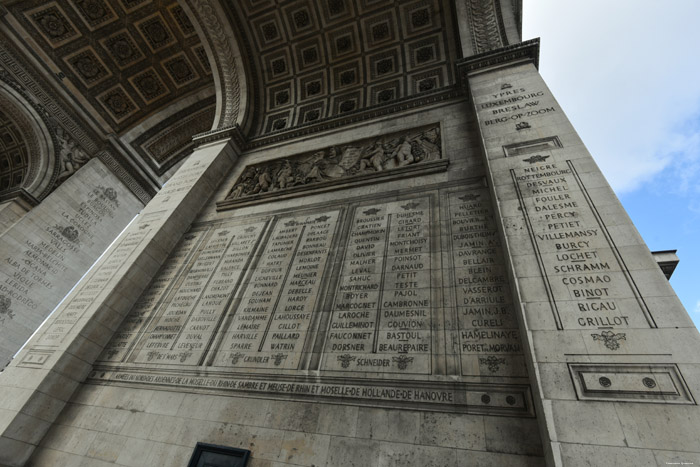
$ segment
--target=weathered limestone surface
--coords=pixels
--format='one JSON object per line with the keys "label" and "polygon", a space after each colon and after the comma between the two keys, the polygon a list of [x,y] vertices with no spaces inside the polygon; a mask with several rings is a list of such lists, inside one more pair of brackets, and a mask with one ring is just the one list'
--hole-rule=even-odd
{"label": "weathered limestone surface", "polygon": [[[77,390],[42,440],[29,463],[36,465],[68,464],[171,465],[185,463],[197,441],[241,447],[252,450],[252,465],[542,465],[543,457],[525,363],[492,207],[468,107],[460,100],[415,112],[244,154],[162,265],[135,304],[118,312],[124,323],[102,330],[101,354],[92,368],[85,367],[86,382]],[[439,124],[441,166],[427,165],[422,175],[420,162],[392,152],[401,145],[394,143],[381,168],[389,166],[380,183],[320,193],[312,189],[300,197],[288,198],[280,187],[265,189],[267,202],[216,211],[216,202],[224,200],[247,167],[288,155],[316,152],[366,139],[366,135],[415,134],[415,128]],[[323,178],[338,170],[326,164],[313,173]],[[275,186],[275,172],[263,177],[254,184]],[[155,212],[161,192],[144,211]],[[377,169],[357,162],[368,174]],[[138,232],[139,220],[125,233]]]}
{"label": "weathered limestone surface", "polygon": [[514,285],[514,301],[519,305],[521,330],[528,348],[529,370],[539,411],[541,432],[549,465],[661,465],[670,461],[697,462],[700,445],[700,436],[694,427],[700,426],[700,413],[695,400],[699,386],[700,339],[697,331],[621,205],[532,63],[473,70],[468,80],[479,125],[490,187],[496,202],[499,230],[503,233],[510,272]]}
{"label": "weathered limestone surface", "polygon": [[[95,157],[41,203],[8,228],[0,238],[0,255],[3,259],[0,271],[0,368],[4,367],[23,344],[135,215],[144,205]],[[5,206],[3,213],[12,207]]]}
{"label": "weathered limestone surface", "polygon": [[234,148],[227,141],[202,147],[193,154],[178,172],[122,234],[90,272],[66,298],[59,308],[0,376],[0,456],[0,465],[24,465],[29,457],[78,387],[90,372],[95,359],[174,246],[226,172],[230,169],[236,157]]}
{"label": "weathered limestone surface", "polygon": [[419,466],[662,465],[675,462],[700,462],[696,395],[699,385],[698,334],[651,255],[532,63],[513,48],[464,62],[469,95],[396,114],[238,153],[232,141],[199,147],[0,378],[0,458],[6,465],[183,465],[197,441],[250,449],[252,466]]}

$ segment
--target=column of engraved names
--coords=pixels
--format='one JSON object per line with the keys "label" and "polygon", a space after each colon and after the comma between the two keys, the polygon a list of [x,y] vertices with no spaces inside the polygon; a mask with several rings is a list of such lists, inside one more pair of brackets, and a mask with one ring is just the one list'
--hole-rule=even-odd
{"label": "column of engraved names", "polygon": [[360,207],[356,209],[351,225],[325,346],[323,367],[328,370],[386,372],[431,373],[431,294],[430,211],[428,198],[419,199]]}
{"label": "column of engraved names", "polygon": [[570,167],[564,163],[542,163],[540,158],[533,157],[523,160],[529,165],[513,172],[531,229],[561,323],[564,328],[585,328],[641,326],[648,325],[629,284],[600,225],[585,198]]}
{"label": "column of engraved names", "polygon": [[[83,263],[89,256],[98,252],[90,253],[95,243],[95,231],[102,233],[104,222],[114,218],[119,205],[116,191],[99,186],[84,194],[86,200],[76,206],[72,205],[55,213],[58,221],[39,230],[32,231],[30,235],[18,237],[22,243],[12,244],[12,250],[3,262],[4,267],[0,274],[0,294],[10,299],[16,308],[20,306],[33,310],[41,309],[43,304],[42,299],[52,297],[56,290],[66,292],[71,287],[67,282],[76,281],[79,277],[71,278],[71,262]],[[27,315],[30,320],[44,318],[39,316]]]}
{"label": "column of engraved names", "polygon": [[459,340],[462,375],[524,376],[526,372],[518,326],[513,311],[511,296],[499,238],[495,226],[487,189],[463,193],[449,193],[449,224],[451,239],[451,255],[453,259],[455,295]]}
{"label": "column of engraved names", "polygon": [[518,130],[530,128],[529,120],[557,111],[554,101],[545,90],[520,86],[513,86],[509,83],[503,83],[498,91],[484,96],[476,102],[476,108],[484,127],[507,124],[515,124]]}
{"label": "column of engraved names", "polygon": [[70,301],[65,309],[53,320],[40,339],[39,345],[57,345],[64,338],[83,315],[85,311],[107,287],[107,283],[116,275],[117,270],[123,266],[129,257],[150,231],[144,230],[139,232],[127,234],[109,256],[89,278],[86,282],[81,285],[79,290]]}
{"label": "column of engraved names", "polygon": [[338,218],[338,210],[316,214],[282,218],[278,220],[239,302],[233,309],[233,317],[226,330],[213,362],[215,366],[243,368],[271,368],[292,369],[298,367],[316,304],[321,278],[330,252]]}
{"label": "column of engraved names", "polygon": [[[240,280],[251,260],[255,245],[263,231],[265,224],[261,222],[243,226],[222,226],[214,231],[219,238],[218,242],[220,246],[218,252],[220,258],[211,276],[171,349],[172,352],[183,353],[186,362],[202,364],[205,354],[223,318],[228,303],[236,290]],[[227,242],[228,235],[232,235],[231,240]],[[220,247],[226,244],[225,248],[222,252]],[[217,247],[211,249],[217,252]]]}
{"label": "column of engraved names", "polygon": [[147,289],[141,296],[125,319],[119,330],[114,336],[99,359],[105,361],[121,361],[129,351],[145,325],[147,325],[167,291],[171,289],[194,248],[200,241],[205,232],[199,231],[187,234],[178,244]]}
{"label": "column of engraved names", "polygon": [[159,317],[149,326],[149,331],[143,340],[143,344],[135,358],[135,362],[152,362],[176,364],[198,364],[203,360],[204,354],[216,331],[217,325],[225,310],[226,301],[233,293],[239,277],[246,263],[253,253],[253,245],[262,231],[263,223],[253,225],[232,227],[222,226],[212,229],[207,240],[198,252],[190,268],[168,301]]}

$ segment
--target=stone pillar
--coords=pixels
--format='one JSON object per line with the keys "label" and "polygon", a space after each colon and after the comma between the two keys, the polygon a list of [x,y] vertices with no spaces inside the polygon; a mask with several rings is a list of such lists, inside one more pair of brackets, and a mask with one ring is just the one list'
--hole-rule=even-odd
{"label": "stone pillar", "polygon": [[2,263],[0,270],[0,370],[6,364],[114,239],[139,211],[144,206],[112,173],[99,159],[93,158],[45,199],[5,231],[0,238],[0,256]]}
{"label": "stone pillar", "polygon": [[165,259],[236,160],[237,152],[227,140],[203,146],[196,150],[136,219],[117,239],[100,260],[67,297],[52,316],[0,376],[0,465],[19,466],[24,464],[78,386],[90,372],[93,363]]}
{"label": "stone pillar", "polygon": [[548,465],[664,465],[670,462],[697,462],[700,458],[700,411],[695,402],[700,393],[700,336],[632,222],[536,69],[536,42],[504,49],[462,63],[481,134],[485,164],[509,264],[515,302],[520,308],[520,326],[528,350],[529,368]]}

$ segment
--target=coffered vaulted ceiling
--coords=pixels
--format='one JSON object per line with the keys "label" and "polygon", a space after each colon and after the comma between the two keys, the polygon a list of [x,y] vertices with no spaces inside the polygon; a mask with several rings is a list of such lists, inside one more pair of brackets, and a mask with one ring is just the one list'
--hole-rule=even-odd
{"label": "coffered vaulted ceiling", "polygon": [[256,107],[253,129],[256,134],[270,133],[375,106],[388,104],[401,98],[439,89],[454,83],[453,63],[456,56],[451,37],[454,26],[450,20],[451,10],[450,2],[438,0],[294,0],[290,1],[260,0],[242,0],[227,3],[233,23],[245,32],[242,43],[247,50],[255,87]]}
{"label": "coffered vaulted ceiling", "polygon": [[[220,2],[238,44],[242,52],[249,103],[246,131],[250,137],[274,133],[379,106],[387,106],[408,97],[434,92],[455,83],[454,63],[459,54],[455,47],[454,5],[448,0],[233,0]],[[105,132],[128,136],[128,142],[158,176],[191,151],[191,136],[209,129],[214,119],[213,78],[206,51],[194,26],[179,2],[171,0],[10,0],[6,7],[35,44],[28,44],[36,58],[55,72],[55,77],[67,91],[76,95],[76,102],[100,121]],[[181,0],[195,10],[203,1]],[[192,99],[210,88],[209,97]]]}
{"label": "coffered vaulted ceiling", "polygon": [[47,2],[32,0],[16,2],[7,7],[40,48],[41,54],[49,59],[60,70],[56,78],[70,81],[79,94],[78,100],[86,103],[108,124],[106,130],[120,133],[184,96],[214,85],[205,51],[192,24],[182,8],[176,1],[126,0],[55,0]]}
{"label": "coffered vaulted ceiling", "polygon": [[15,123],[12,118],[0,110],[0,175],[0,191],[6,190],[20,186],[26,176],[28,165],[28,159],[29,145],[25,137]]}

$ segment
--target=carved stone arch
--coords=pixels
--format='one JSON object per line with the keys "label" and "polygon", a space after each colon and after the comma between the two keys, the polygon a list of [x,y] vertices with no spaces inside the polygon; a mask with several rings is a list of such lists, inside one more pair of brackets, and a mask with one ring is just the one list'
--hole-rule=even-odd
{"label": "carved stone arch", "polygon": [[0,108],[7,117],[11,120],[22,136],[28,157],[28,163],[26,173],[19,188],[39,201],[48,195],[54,187],[58,166],[56,147],[52,133],[47,124],[38,112],[27,100],[8,84],[0,81]]}
{"label": "carved stone arch", "polygon": [[216,111],[212,130],[238,126],[245,129],[249,119],[247,114],[251,108],[252,89],[245,72],[243,53],[220,0],[178,0],[193,24],[206,51],[212,71],[216,92]]}

